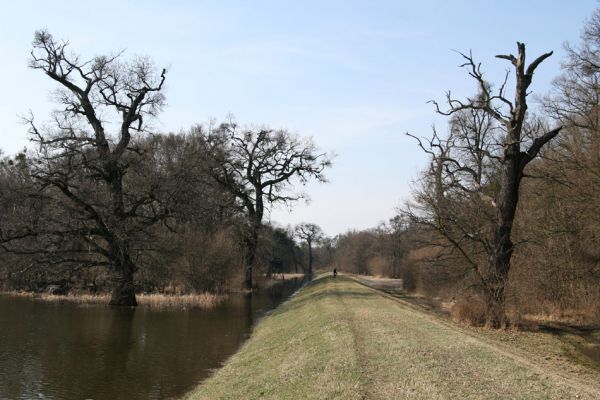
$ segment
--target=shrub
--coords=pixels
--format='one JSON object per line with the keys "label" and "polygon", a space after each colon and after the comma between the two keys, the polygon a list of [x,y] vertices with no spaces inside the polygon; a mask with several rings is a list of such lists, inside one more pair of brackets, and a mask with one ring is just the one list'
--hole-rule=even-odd
{"label": "shrub", "polygon": [[474,326],[483,326],[486,321],[486,308],[484,302],[479,298],[475,296],[469,296],[459,299],[451,308],[451,315],[453,320],[457,322],[464,323]]}

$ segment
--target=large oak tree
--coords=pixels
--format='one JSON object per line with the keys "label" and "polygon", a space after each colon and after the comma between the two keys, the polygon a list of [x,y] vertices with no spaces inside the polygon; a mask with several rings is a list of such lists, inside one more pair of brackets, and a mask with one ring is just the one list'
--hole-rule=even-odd
{"label": "large oak tree", "polygon": [[310,178],[325,182],[324,170],[331,165],[331,158],[326,152],[320,152],[311,139],[299,137],[285,130],[275,130],[267,128],[240,128],[236,123],[226,123],[206,133],[206,141],[209,148],[207,153],[212,161],[210,171],[215,180],[237,198],[246,217],[243,235],[246,254],[245,258],[244,287],[251,290],[253,283],[253,270],[255,266],[257,247],[263,219],[269,206],[277,204],[291,205],[305,196],[294,190],[293,181],[305,184]]}
{"label": "large oak tree", "polygon": [[[30,165],[30,173],[37,185],[36,196],[48,207],[54,207],[50,218],[35,225],[26,224],[3,234],[4,247],[11,250],[38,254],[37,261],[53,264],[66,264],[79,268],[83,266],[106,266],[112,273],[113,286],[111,305],[136,306],[134,274],[137,269],[133,241],[146,233],[146,228],[167,218],[169,196],[157,179],[159,170],[147,171],[140,167],[140,158],[145,155],[142,137],[149,132],[148,121],[157,115],[164,103],[163,88],[167,71],[156,71],[151,60],[142,57],[123,62],[121,53],[84,60],[71,52],[68,43],[54,39],[50,33],[42,30],[35,33],[29,66],[40,71],[57,84],[55,96],[59,107],[52,115],[52,121],[39,126],[32,117],[27,118],[32,140],[37,148]],[[37,247],[23,250],[18,240],[33,236],[38,238]]]}

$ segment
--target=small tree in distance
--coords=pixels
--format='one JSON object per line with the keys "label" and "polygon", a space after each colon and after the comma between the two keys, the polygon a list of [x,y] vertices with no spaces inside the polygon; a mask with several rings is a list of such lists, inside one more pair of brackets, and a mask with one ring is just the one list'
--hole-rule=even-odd
{"label": "small tree in distance", "polygon": [[306,242],[308,251],[308,272],[309,276],[313,276],[313,244],[317,244],[323,240],[324,236],[321,228],[317,225],[312,223],[301,223],[295,227],[295,232],[298,237]]}

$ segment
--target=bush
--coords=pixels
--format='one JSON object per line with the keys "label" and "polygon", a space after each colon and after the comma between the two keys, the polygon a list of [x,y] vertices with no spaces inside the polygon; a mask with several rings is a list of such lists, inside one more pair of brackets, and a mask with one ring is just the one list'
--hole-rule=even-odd
{"label": "bush", "polygon": [[219,293],[227,291],[229,283],[232,277],[236,272],[241,270],[242,253],[232,237],[231,233],[227,231],[220,231],[213,234],[198,232],[187,236],[184,245],[184,254],[183,258],[186,271],[185,275],[187,284],[191,286],[192,291],[197,292],[204,292]]}
{"label": "bush", "polygon": [[452,307],[450,311],[453,320],[457,322],[464,323],[474,326],[483,326],[486,321],[486,308],[484,302],[479,298],[475,296],[470,296],[459,299]]}

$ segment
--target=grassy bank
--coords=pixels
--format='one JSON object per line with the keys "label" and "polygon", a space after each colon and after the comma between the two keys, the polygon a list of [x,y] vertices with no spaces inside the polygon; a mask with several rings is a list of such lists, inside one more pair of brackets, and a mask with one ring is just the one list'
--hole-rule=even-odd
{"label": "grassy bank", "polygon": [[[157,294],[152,293],[150,294],[137,294],[136,297],[139,306],[155,308],[200,308],[205,309],[212,308],[219,304],[226,296],[208,293],[173,295]],[[86,305],[98,304],[109,305],[111,295],[107,293],[101,294],[93,294],[85,293],[77,294],[59,295],[42,293],[20,292],[8,292],[4,295],[12,296],[27,297],[42,301],[53,302],[65,302]]]}
{"label": "grassy bank", "polygon": [[600,370],[592,363],[559,356],[565,352],[564,343],[550,335],[537,332],[522,333],[486,331],[459,326],[343,276],[334,279],[327,276],[315,280],[258,325],[249,341],[218,371],[188,395],[185,399],[297,399],[301,398],[324,399],[394,399],[398,398],[427,399],[459,398],[464,399],[496,398],[547,399],[600,399]]}

